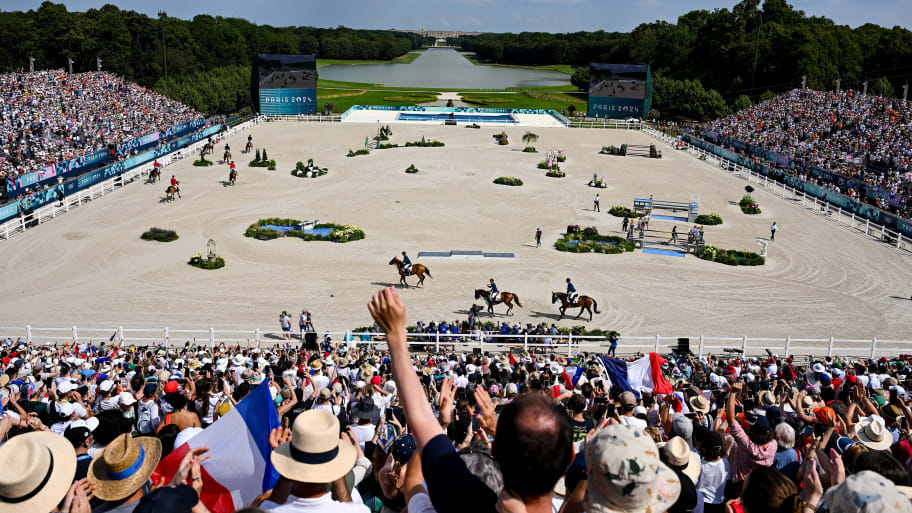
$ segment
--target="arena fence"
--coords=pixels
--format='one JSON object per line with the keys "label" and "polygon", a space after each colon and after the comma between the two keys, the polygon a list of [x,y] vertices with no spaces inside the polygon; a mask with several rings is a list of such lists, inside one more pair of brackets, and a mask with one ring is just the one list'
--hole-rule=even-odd
{"label": "arena fence", "polygon": [[581,120],[575,119],[569,119],[564,123],[566,127],[575,128],[602,129],[624,129],[639,130],[643,126],[641,122],[636,122],[617,119],[604,119],[589,118]]}
{"label": "arena fence", "polygon": [[[109,179],[65,197],[63,202],[54,202],[39,208],[30,214],[21,216],[10,220],[0,225],[0,240],[8,240],[13,236],[23,233],[68,212],[73,209],[92,202],[142,178],[147,175],[150,167],[139,166]],[[157,159],[162,168],[184,158],[195,156],[208,141],[202,140],[169,154],[161,156]],[[252,119],[217,136],[221,138],[226,138],[250,128],[263,121],[262,117]]]}
{"label": "arena fence", "polygon": [[839,207],[769,178],[750,169],[681,140],[667,135],[649,127],[644,127],[643,132],[663,141],[675,148],[682,148],[693,156],[714,165],[736,177],[761,187],[775,195],[790,201],[791,204],[822,216],[872,240],[877,241],[907,257],[912,257],[912,239],[898,232],[851,212],[846,211]]}
{"label": "arena fence", "polygon": [[298,115],[273,115],[263,116],[265,121],[289,121],[312,122],[320,122],[337,123],[342,121],[342,115],[310,115],[300,114]]}
{"label": "arena fence", "polygon": [[[650,336],[621,336],[618,340],[618,355],[629,355],[653,352],[668,354],[680,349],[685,338],[690,351],[700,357],[712,354],[744,357],[773,355],[808,359],[829,356],[872,358],[905,354],[912,348],[912,340],[901,340],[821,338],[765,337],[668,336],[659,334]],[[223,343],[230,344],[271,346],[300,343],[300,335],[296,331],[287,341],[280,330],[250,330],[143,328],[80,328],[76,326],[65,328],[39,328],[30,326],[22,327],[0,327],[0,337],[40,344],[62,345],[66,343],[99,342],[121,343],[126,346],[148,346],[166,344],[179,347],[187,342],[212,346]],[[407,334],[408,344],[434,350],[455,348],[461,351],[478,349],[484,352],[519,352],[526,351],[551,352],[572,357],[582,352],[606,353],[610,345],[606,336],[556,335],[503,335],[492,332],[459,334]],[[383,333],[343,331],[321,332],[336,341],[347,340],[350,344],[386,348]]]}

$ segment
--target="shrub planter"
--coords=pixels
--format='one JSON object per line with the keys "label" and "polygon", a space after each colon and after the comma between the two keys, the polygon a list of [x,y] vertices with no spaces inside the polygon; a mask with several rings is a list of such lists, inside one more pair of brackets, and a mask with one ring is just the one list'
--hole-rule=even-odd
{"label": "shrub planter", "polygon": [[205,160],[205,156],[201,155],[200,159],[196,160],[193,162],[193,166],[200,167],[204,167],[211,166],[215,163],[206,159]]}
{"label": "shrub planter", "polygon": [[200,254],[196,254],[191,257],[188,263],[190,265],[201,269],[205,269],[209,270],[218,269],[225,267],[225,261],[223,257],[217,256],[212,260],[206,259]]}
{"label": "shrub planter", "polygon": [[169,242],[179,239],[178,235],[174,230],[161,229],[156,227],[152,227],[141,235],[141,239],[148,241]]}
{"label": "shrub planter", "polygon": [[266,168],[270,170],[275,170],[276,163],[275,160],[270,160],[265,149],[263,149],[261,154],[260,148],[256,150],[256,151],[254,160],[250,161],[249,167],[262,167]]}
{"label": "shrub planter", "polygon": [[[340,225],[332,223],[315,224],[312,228],[303,228],[301,219],[267,218],[260,220],[249,226],[245,233],[245,236],[262,240],[270,240],[285,236],[290,237],[297,237],[306,241],[327,241],[343,243],[364,239],[366,234],[359,227],[352,225]],[[272,228],[274,227],[289,227],[287,230]]]}
{"label": "shrub planter", "polygon": [[553,159],[550,166],[548,165],[548,161],[542,161],[537,164],[538,169],[559,170],[560,170],[560,167],[558,161],[554,160]]}
{"label": "shrub planter", "polygon": [[720,215],[715,213],[698,215],[695,220],[695,224],[706,225],[719,225],[723,223],[723,221]]}
{"label": "shrub planter", "polygon": [[493,137],[499,145],[508,145],[509,143],[507,133],[503,132],[499,134],[494,134]]}
{"label": "shrub planter", "polygon": [[410,164],[410,165],[405,171],[406,173],[411,174],[415,174],[419,172],[419,170],[414,164]]}
{"label": "shrub planter", "polygon": [[522,180],[518,178],[510,176],[504,177],[499,177],[494,180],[493,183],[502,185],[513,186],[522,186],[523,184]]}
{"label": "shrub planter", "polygon": [[313,159],[309,159],[306,165],[302,162],[297,162],[295,169],[291,171],[291,175],[294,176],[304,178],[314,178],[328,174],[328,168],[321,168],[318,166],[314,166]]}
{"label": "shrub planter", "polygon": [[593,227],[588,227],[576,233],[567,233],[561,238],[556,241],[555,248],[559,251],[579,253],[585,253],[594,252],[608,254],[618,254],[628,252],[633,252],[635,248],[634,244],[619,236],[605,235],[599,234],[597,228]]}
{"label": "shrub planter", "polygon": [[657,150],[655,145],[651,143],[649,151],[649,157],[658,159],[662,158],[662,156],[661,152]]}
{"label": "shrub planter", "polygon": [[521,151],[528,153],[537,153],[537,149],[531,146],[527,146]]}
{"label": "shrub planter", "polygon": [[623,144],[619,147],[612,145],[606,146],[601,149],[600,154],[604,154],[622,156],[626,156],[627,150],[627,144]]}
{"label": "shrub planter", "polygon": [[442,147],[446,145],[443,142],[436,140],[427,141],[425,140],[418,141],[406,142],[404,146],[407,147]]}
{"label": "shrub planter", "polygon": [[631,209],[623,206],[616,205],[611,207],[608,213],[616,217],[639,218],[639,215]]}
{"label": "shrub planter", "polygon": [[759,204],[754,201],[750,194],[745,194],[739,202],[739,206],[741,210],[744,214],[753,215],[762,213],[761,209],[759,208]]}
{"label": "shrub planter", "polygon": [[607,188],[607,185],[605,181],[601,179],[595,178],[594,179],[590,181],[587,185],[591,187],[600,188]]}
{"label": "shrub planter", "polygon": [[725,249],[721,249],[711,245],[707,245],[697,250],[696,255],[699,258],[732,266],[756,266],[765,264],[765,258],[753,252]]}
{"label": "shrub planter", "polygon": [[360,148],[362,149],[355,150],[349,149],[349,150],[346,156],[349,157],[354,157],[362,155],[367,155],[371,152],[369,150],[365,148]]}
{"label": "shrub planter", "polygon": [[565,172],[562,171],[558,169],[553,169],[546,172],[546,176],[548,177],[557,178],[562,178],[566,176]]}

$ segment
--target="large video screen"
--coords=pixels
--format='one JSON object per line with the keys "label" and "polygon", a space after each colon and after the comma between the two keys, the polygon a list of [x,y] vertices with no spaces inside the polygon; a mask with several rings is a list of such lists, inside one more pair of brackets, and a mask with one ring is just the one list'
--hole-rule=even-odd
{"label": "large video screen", "polygon": [[650,108],[652,96],[650,67],[646,65],[591,63],[590,68],[589,101],[589,117],[599,117],[620,118],[631,117],[644,118]]}
{"label": "large video screen", "polygon": [[303,114],[315,114],[317,106],[316,91],[317,80],[316,59],[314,55],[257,54],[256,83],[258,91],[260,113],[269,115],[274,114],[288,115]]}

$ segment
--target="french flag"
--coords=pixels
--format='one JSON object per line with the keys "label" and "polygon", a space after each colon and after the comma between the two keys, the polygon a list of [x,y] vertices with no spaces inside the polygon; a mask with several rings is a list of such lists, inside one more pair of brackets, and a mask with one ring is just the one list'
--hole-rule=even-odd
{"label": "french flag", "polygon": [[177,448],[159,463],[152,477],[154,482],[159,482],[163,476],[169,483],[183,458],[192,448],[209,447],[209,459],[202,463],[203,486],[200,499],[212,513],[230,513],[252,504],[257,497],[265,491],[273,488],[278,478],[278,473],[273,469],[270,458],[269,432],[280,425],[266,380],[226,414],[210,426]]}
{"label": "french flag", "polygon": [[571,390],[575,388],[580,378],[584,373],[584,368],[576,363],[565,367],[560,377],[560,379],[564,382],[565,388]]}
{"label": "french flag", "polygon": [[631,362],[604,356],[599,357],[605,368],[612,385],[618,386],[627,391],[637,393],[644,392],[652,394],[668,394],[673,391],[673,387],[664,377],[661,370],[662,366],[667,360],[656,353],[650,353],[647,356]]}

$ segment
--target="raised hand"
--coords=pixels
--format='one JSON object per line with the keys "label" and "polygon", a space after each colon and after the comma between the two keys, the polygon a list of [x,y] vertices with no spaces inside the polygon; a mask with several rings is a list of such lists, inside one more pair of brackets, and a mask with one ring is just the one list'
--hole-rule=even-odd
{"label": "raised hand", "polygon": [[482,387],[476,387],[474,395],[479,413],[479,424],[490,436],[495,436],[497,425],[497,418],[495,412],[495,407],[488,394]]}
{"label": "raised hand", "polygon": [[398,295],[392,287],[388,287],[381,290],[373,296],[368,306],[371,315],[386,334],[404,335],[405,331],[406,314],[406,310]]}
{"label": "raised hand", "polygon": [[456,386],[452,377],[447,377],[442,381],[440,391],[440,401],[438,406],[439,416],[439,421],[442,426],[446,427],[452,422],[453,408]]}

